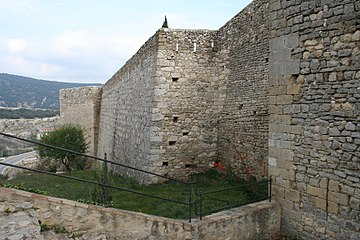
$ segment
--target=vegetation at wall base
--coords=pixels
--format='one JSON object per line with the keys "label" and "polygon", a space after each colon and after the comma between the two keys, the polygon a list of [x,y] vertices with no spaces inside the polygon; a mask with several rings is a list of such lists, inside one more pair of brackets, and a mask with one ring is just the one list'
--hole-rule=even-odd
{"label": "vegetation at wall base", "polygon": [[[39,192],[44,191],[50,196],[73,200],[91,204],[103,205],[103,204],[93,201],[92,196],[94,192],[94,185],[88,183],[71,180],[43,174],[25,173],[11,180],[0,179],[0,184],[7,184],[8,187],[21,185],[24,190],[32,188]],[[104,206],[110,206],[116,208],[172,218],[177,219],[188,219],[188,208],[187,206],[135,194],[124,191],[116,190],[111,190],[111,202]],[[132,180],[116,176],[112,176],[111,185],[122,188],[145,193],[187,203],[189,187],[183,184],[172,182],[148,185],[140,185]],[[238,203],[252,201],[246,193],[246,189],[242,188],[231,192],[214,194],[208,197],[204,198],[204,212],[211,212],[216,208],[230,206]],[[237,183],[225,181],[219,181],[213,178],[212,172],[206,174],[202,174],[200,178],[206,179],[206,185],[202,185],[204,191],[211,191],[236,186]],[[73,171],[70,176],[95,181],[96,170],[86,170],[82,171]],[[191,216],[195,217],[195,208]],[[197,197],[194,193],[193,200]],[[266,190],[268,185],[265,185]]]}

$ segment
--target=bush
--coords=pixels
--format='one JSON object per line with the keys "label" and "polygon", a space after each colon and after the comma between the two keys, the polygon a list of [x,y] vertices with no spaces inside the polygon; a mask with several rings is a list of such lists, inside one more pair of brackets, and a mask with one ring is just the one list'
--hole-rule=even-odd
{"label": "bush", "polygon": [[[60,127],[60,128],[41,137],[40,142],[46,144],[74,151],[80,153],[86,153],[88,148],[88,144],[85,137],[83,129],[79,125],[67,124]],[[43,161],[42,165],[49,169],[47,170],[53,171],[57,171],[61,167],[69,172],[72,170],[84,170],[87,164],[86,158],[82,156],[64,151],[52,149],[44,146],[39,146],[39,154]]]}

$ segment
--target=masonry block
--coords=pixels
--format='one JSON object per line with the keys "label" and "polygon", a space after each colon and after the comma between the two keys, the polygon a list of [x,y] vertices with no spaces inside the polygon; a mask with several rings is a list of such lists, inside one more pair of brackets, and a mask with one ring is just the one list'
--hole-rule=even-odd
{"label": "masonry block", "polygon": [[345,194],[332,192],[329,192],[328,194],[328,198],[333,202],[346,206],[349,204],[349,196]]}
{"label": "masonry block", "polygon": [[329,190],[333,192],[340,192],[340,183],[339,181],[329,180]]}
{"label": "masonry block", "polygon": [[327,210],[327,203],[325,199],[321,198],[315,197],[315,205],[316,207],[321,209],[325,211]]}
{"label": "masonry block", "polygon": [[336,203],[331,201],[328,201],[328,212],[336,214],[338,214],[339,210],[339,204]]}
{"label": "masonry block", "polygon": [[300,201],[300,192],[296,190],[288,189],[290,190],[285,190],[285,198],[290,201],[299,203]]}
{"label": "masonry block", "polygon": [[277,104],[280,105],[284,105],[291,104],[293,101],[293,97],[290,95],[280,95],[282,96],[278,96],[277,99]]}
{"label": "masonry block", "polygon": [[281,186],[276,185],[272,185],[272,193],[273,195],[281,198],[285,198],[285,188]]}
{"label": "masonry block", "polygon": [[307,193],[313,196],[315,196],[325,199],[326,197],[326,193],[325,189],[320,188],[312,186],[308,186],[307,189]]}
{"label": "masonry block", "polygon": [[288,85],[287,88],[287,94],[293,94],[291,95],[299,94],[301,90],[301,86],[299,85]]}

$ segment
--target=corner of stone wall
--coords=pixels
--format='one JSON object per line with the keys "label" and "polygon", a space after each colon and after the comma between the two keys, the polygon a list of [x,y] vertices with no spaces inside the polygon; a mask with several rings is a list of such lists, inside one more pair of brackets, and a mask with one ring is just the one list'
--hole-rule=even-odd
{"label": "corner of stone wall", "polygon": [[87,86],[89,87],[84,87],[65,89],[60,89],[60,124],[65,124],[70,123],[77,124],[83,127],[89,143],[89,154],[96,156],[98,141],[99,117],[99,113],[101,105],[101,100],[102,88],[94,86]]}
{"label": "corner of stone wall", "polygon": [[270,101],[269,148],[269,174],[273,179],[273,197],[282,205],[282,226],[288,233],[308,239],[360,239],[359,177],[358,170],[359,135],[355,132],[360,131],[359,118],[359,93],[360,67],[359,63],[360,33],[358,22],[360,14],[360,5],[356,0],[340,1],[288,1],[272,0],[270,7],[270,54],[269,58],[270,84],[269,93]]}
{"label": "corner of stone wall", "polygon": [[268,130],[269,119],[268,90],[269,86],[268,79],[269,72],[268,67],[269,50],[268,46],[269,36],[269,16],[268,12],[269,6],[269,2],[265,0],[256,0],[251,3],[221,28],[218,32],[219,53],[221,54],[217,63],[223,68],[221,73],[226,76],[222,88],[224,96],[223,103],[218,121],[218,159],[231,166],[235,174],[240,175],[248,175],[247,168],[254,169],[251,174],[261,178],[267,176]]}

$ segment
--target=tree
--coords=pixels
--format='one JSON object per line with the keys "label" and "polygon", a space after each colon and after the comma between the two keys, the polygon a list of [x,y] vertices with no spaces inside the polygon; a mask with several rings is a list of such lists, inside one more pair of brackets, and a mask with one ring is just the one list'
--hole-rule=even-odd
{"label": "tree", "polygon": [[168,23],[166,15],[165,14],[165,19],[163,23],[162,28],[168,28]]}
{"label": "tree", "polygon": [[[62,126],[56,130],[45,135],[41,137],[40,142],[46,144],[55,146],[70,150],[81,153],[86,153],[88,148],[88,144],[86,141],[85,135],[83,129],[78,125],[71,124],[67,124]],[[69,172],[72,170],[83,170],[86,166],[86,158],[73,153],[53,149],[43,146],[39,146],[39,156],[50,166],[46,166],[51,169],[49,170],[56,171],[62,165]]]}

